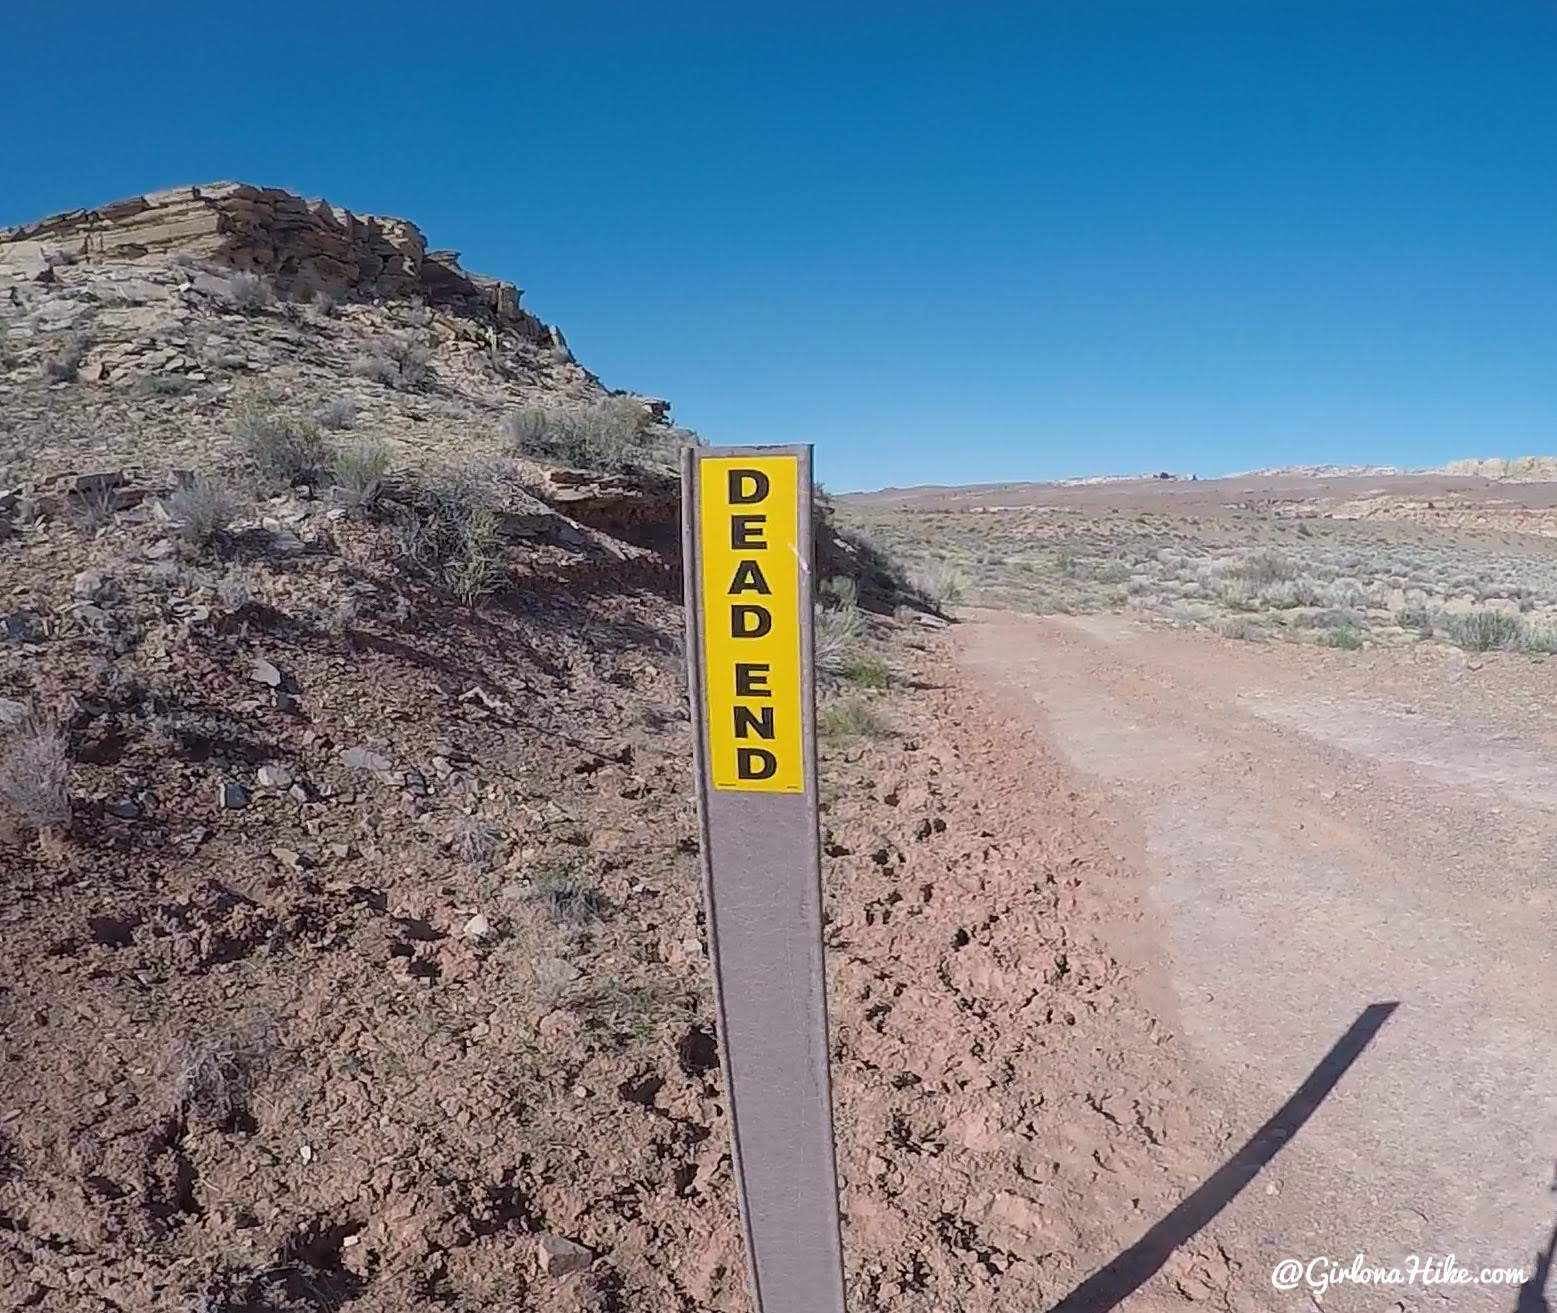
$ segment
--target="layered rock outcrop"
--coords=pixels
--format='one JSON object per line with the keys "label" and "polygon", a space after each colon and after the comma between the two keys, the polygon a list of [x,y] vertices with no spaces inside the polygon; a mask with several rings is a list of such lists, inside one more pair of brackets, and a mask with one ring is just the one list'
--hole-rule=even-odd
{"label": "layered rock outcrop", "polygon": [[455,306],[491,317],[505,329],[534,340],[557,340],[555,332],[520,307],[520,291],[513,284],[462,270],[456,251],[428,250],[421,229],[406,220],[353,213],[322,200],[309,200],[287,191],[231,181],[152,192],[93,209],[74,210],[0,231],[0,266],[14,275],[46,280],[58,261],[124,261],[182,256],[264,276],[279,294],[297,299],[317,292],[384,299],[419,296],[432,303]]}

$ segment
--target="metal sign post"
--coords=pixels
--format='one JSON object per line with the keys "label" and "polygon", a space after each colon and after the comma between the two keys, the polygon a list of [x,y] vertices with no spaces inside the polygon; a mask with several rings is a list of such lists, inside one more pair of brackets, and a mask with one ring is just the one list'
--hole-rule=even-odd
{"label": "metal sign post", "polygon": [[810,446],[688,449],[683,458],[683,552],[690,694],[696,735],[697,781],[707,916],[733,1156],[757,1313],[844,1313],[844,1299],[821,935],[812,630],[812,488]]}

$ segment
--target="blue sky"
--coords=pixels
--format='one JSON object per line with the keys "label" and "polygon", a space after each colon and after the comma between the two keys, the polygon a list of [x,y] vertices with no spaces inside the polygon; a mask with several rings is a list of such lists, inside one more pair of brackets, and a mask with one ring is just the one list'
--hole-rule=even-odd
{"label": "blue sky", "polygon": [[1341,460],[1420,464],[1468,454],[1520,454],[1557,448],[1557,4],[1279,0],[1029,3],[600,3],[418,6],[101,4],[86,0],[63,21],[39,3],[6,13],[7,74],[0,87],[0,224],[174,184],[229,178],[290,187],[361,210],[407,216],[475,269],[514,280],[606,383],[672,398],[677,418],[717,442],[814,441],[821,478],[834,489],[1164,469],[1213,473],[1266,464]]}

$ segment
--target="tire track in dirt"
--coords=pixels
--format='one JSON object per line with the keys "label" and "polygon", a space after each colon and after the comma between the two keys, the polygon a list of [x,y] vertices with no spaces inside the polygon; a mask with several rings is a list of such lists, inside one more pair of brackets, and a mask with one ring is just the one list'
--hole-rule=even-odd
{"label": "tire track in dirt", "polygon": [[[1293,1308],[1309,1303],[1305,1291],[1274,1295],[1267,1278],[1277,1258],[1356,1254],[1400,1264],[1412,1254],[1456,1255],[1463,1265],[1530,1265],[1552,1226],[1551,1160],[1557,1149],[1557,1066],[1548,1043],[1557,995],[1549,954],[1557,913],[1546,876],[1557,841],[1546,782],[1557,759],[1540,731],[1521,732],[1518,716],[1550,678],[1537,666],[1509,664],[1497,677],[1529,695],[1499,698],[1463,687],[1459,654],[1357,654],[1265,649],[1151,629],[1120,617],[1045,620],[989,615],[962,633],[964,668],[1022,696],[1021,720],[1040,727],[1091,787],[1109,793],[1112,845],[1141,871],[1143,905],[1181,1021],[1187,1061],[1209,1099],[1240,1134],[1251,1131],[1305,1080],[1322,1054],[1369,1004],[1398,1000],[1401,1006],[1280,1157],[1208,1229],[1241,1267],[1231,1293],[1236,1307]],[[1324,1307],[1513,1309],[1513,1290],[1484,1288],[1417,1290],[1331,1290]]]}
{"label": "tire track in dirt", "polygon": [[[823,774],[829,960],[846,1241],[853,1309],[1044,1309],[1053,1305],[1165,1215],[1219,1159],[1213,1121],[1188,1085],[1171,1028],[1143,1004],[1145,973],[1113,952],[1108,936],[1131,917],[1130,875],[1110,854],[1095,806],[1031,734],[956,670],[947,644],[922,653],[914,670],[923,691],[891,703],[899,734],[888,742],[828,752]],[[1223,1304],[1237,1273],[1217,1246],[1198,1239],[1172,1258],[1126,1307],[1181,1308],[1188,1300]]]}

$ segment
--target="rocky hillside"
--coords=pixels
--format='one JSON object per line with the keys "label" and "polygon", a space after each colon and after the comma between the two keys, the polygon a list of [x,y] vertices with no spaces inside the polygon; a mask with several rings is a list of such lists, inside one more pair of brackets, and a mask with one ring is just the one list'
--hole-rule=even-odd
{"label": "rocky hillside", "polygon": [[[673,535],[677,430],[659,400],[608,392],[504,284],[465,273],[406,222],[360,217],[278,192],[229,184],[157,194],[8,231],[0,240],[0,1030],[0,1306],[68,1313],[334,1313],[338,1310],[720,1310],[748,1308],[708,992]],[[933,647],[944,621],[880,605],[891,574],[868,547],[824,534],[824,842],[839,1141],[852,1306],[863,1311],[1045,1307],[1120,1248],[1119,1218],[1166,1209],[1195,1145],[1158,1029],[1087,925],[1102,852],[1052,765],[1014,750]],[[1226,1288],[1226,1262],[1184,1255],[1172,1279],[1194,1299]]]}
{"label": "rocky hillside", "polygon": [[[524,310],[513,285],[464,272],[451,251],[429,251],[414,224],[361,216],[274,190],[222,183],[161,193],[0,231],[0,486],[11,500],[49,497],[64,475],[113,475],[122,507],[204,469],[251,459],[237,421],[252,410],[371,438],[397,470],[487,460],[484,475],[528,488],[547,505],[663,515],[669,506],[665,480],[653,478],[692,435],[669,424],[664,401],[609,393],[572,358],[561,335]],[[562,468],[581,466],[602,477],[586,478]]]}

